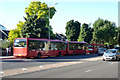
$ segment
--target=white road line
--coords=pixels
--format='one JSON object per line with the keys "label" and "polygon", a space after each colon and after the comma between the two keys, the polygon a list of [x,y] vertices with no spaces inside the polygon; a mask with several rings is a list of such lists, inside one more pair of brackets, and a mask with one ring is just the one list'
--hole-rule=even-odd
{"label": "white road line", "polygon": [[27,69],[26,68],[22,68],[23,71],[27,71]]}
{"label": "white road line", "polygon": [[112,65],[117,63],[119,62],[107,62]]}
{"label": "white road line", "polygon": [[89,72],[93,70],[91,69],[84,72]]}
{"label": "white road line", "polygon": [[43,68],[43,66],[38,66],[41,68]]}
{"label": "white road line", "polygon": [[0,72],[1,75],[4,75],[4,72]]}
{"label": "white road line", "polygon": [[[61,67],[68,66],[81,63],[87,63],[83,61],[82,62],[80,61],[81,62],[76,61],[74,62],[64,62],[53,64],[51,64],[43,66],[40,65],[38,66],[25,68],[21,68],[10,70],[5,70],[3,75],[7,76],[12,75],[20,74],[25,73],[36,71],[41,70],[45,70],[57,67]],[[99,60],[95,58],[96,59],[92,58],[90,59],[86,59],[87,61],[91,61],[91,59],[94,60]],[[91,69],[87,70],[84,72],[89,72],[93,70]],[[25,60],[28,61],[30,60]],[[82,58],[82,60],[83,60],[83,59]],[[39,67],[39,70],[38,68]],[[41,68],[41,69],[40,70],[40,68]],[[33,69],[34,69],[34,70],[33,71]]]}

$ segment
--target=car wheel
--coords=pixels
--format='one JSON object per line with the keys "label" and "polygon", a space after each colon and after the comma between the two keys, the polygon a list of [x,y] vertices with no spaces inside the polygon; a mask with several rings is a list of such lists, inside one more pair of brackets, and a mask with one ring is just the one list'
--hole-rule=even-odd
{"label": "car wheel", "polygon": [[87,54],[86,53],[86,51],[84,51],[83,55]]}
{"label": "car wheel", "polygon": [[105,59],[102,60],[105,61]]}
{"label": "car wheel", "polygon": [[119,61],[120,59],[120,58],[116,57],[116,60]]}
{"label": "car wheel", "polygon": [[61,52],[60,53],[59,51],[58,56],[61,56]]}
{"label": "car wheel", "polygon": [[75,55],[75,51],[74,50],[73,55]]}
{"label": "car wheel", "polygon": [[120,58],[118,58],[118,61],[120,61]]}

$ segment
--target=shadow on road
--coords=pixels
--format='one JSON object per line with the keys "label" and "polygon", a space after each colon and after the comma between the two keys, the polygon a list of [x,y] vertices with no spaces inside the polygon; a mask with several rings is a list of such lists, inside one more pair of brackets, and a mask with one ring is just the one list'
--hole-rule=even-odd
{"label": "shadow on road", "polygon": [[[72,56],[74,55],[68,56],[69,55],[65,56],[55,57],[50,57],[39,59],[24,59],[26,58],[20,59],[21,58],[16,59],[2,60],[2,62],[65,62],[78,61],[81,59],[91,58],[98,57],[98,55],[96,54],[88,54],[84,55],[76,55]],[[100,55],[100,57],[101,57],[101,56]]]}

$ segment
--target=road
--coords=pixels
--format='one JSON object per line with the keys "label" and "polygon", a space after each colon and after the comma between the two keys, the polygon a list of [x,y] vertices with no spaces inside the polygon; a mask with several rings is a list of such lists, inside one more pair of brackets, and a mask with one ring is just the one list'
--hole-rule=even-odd
{"label": "road", "polygon": [[89,55],[83,55],[69,56],[54,57],[52,57],[41,59],[24,59],[26,58],[20,59],[21,58],[15,59],[4,59],[1,61],[2,65],[2,70],[6,70],[19,68],[23,68],[37,66],[49,64],[52,64],[61,62],[65,62],[78,61],[82,59],[90,58],[95,57],[99,57],[95,54],[91,54]]}
{"label": "road", "polygon": [[[28,72],[30,71],[25,70],[27,71],[21,74],[17,74],[6,76],[3,77],[6,78],[118,78],[118,63],[120,62],[116,61],[102,61],[102,60],[101,56],[93,55],[80,55],[76,56],[66,56],[50,58],[40,59],[41,60],[35,59],[28,59],[26,60],[25,58],[23,61],[25,60],[26,62],[28,61],[30,63],[29,65],[28,64],[28,63],[23,64],[23,62],[22,63],[23,66],[18,66],[21,64],[17,64],[13,62],[15,61],[13,60],[9,62],[8,63],[9,59],[6,63],[5,61],[7,60],[3,60],[3,64],[4,64],[3,66],[7,65],[7,63],[16,64],[17,68],[16,66],[15,69],[20,68],[26,67],[27,70],[27,66],[32,67],[29,69],[28,67],[28,69],[33,71]],[[38,70],[36,66],[39,66],[37,65],[42,65],[43,68],[39,70]],[[11,64],[11,67],[8,69],[11,70],[13,69]],[[31,64],[33,64],[33,63],[30,62],[33,62],[34,60],[34,64],[34,65],[30,66],[30,65]],[[8,70],[7,68],[6,70],[7,66],[3,71]],[[34,68],[33,67],[35,68],[33,69],[37,69],[35,70],[31,70]],[[49,66],[44,66],[44,65],[48,65]],[[17,60],[21,60],[23,59],[19,59]]]}

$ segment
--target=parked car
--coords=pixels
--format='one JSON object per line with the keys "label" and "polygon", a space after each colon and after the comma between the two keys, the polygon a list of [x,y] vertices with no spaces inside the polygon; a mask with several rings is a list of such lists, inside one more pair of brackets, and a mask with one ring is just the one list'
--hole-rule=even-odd
{"label": "parked car", "polygon": [[110,49],[106,50],[106,51],[103,55],[103,61],[108,60],[120,60],[120,53],[118,49]]}
{"label": "parked car", "polygon": [[104,53],[106,50],[106,48],[99,48],[98,50],[98,54],[99,56],[104,54]]}
{"label": "parked car", "polygon": [[118,49],[120,52],[120,47],[116,47],[115,49]]}

